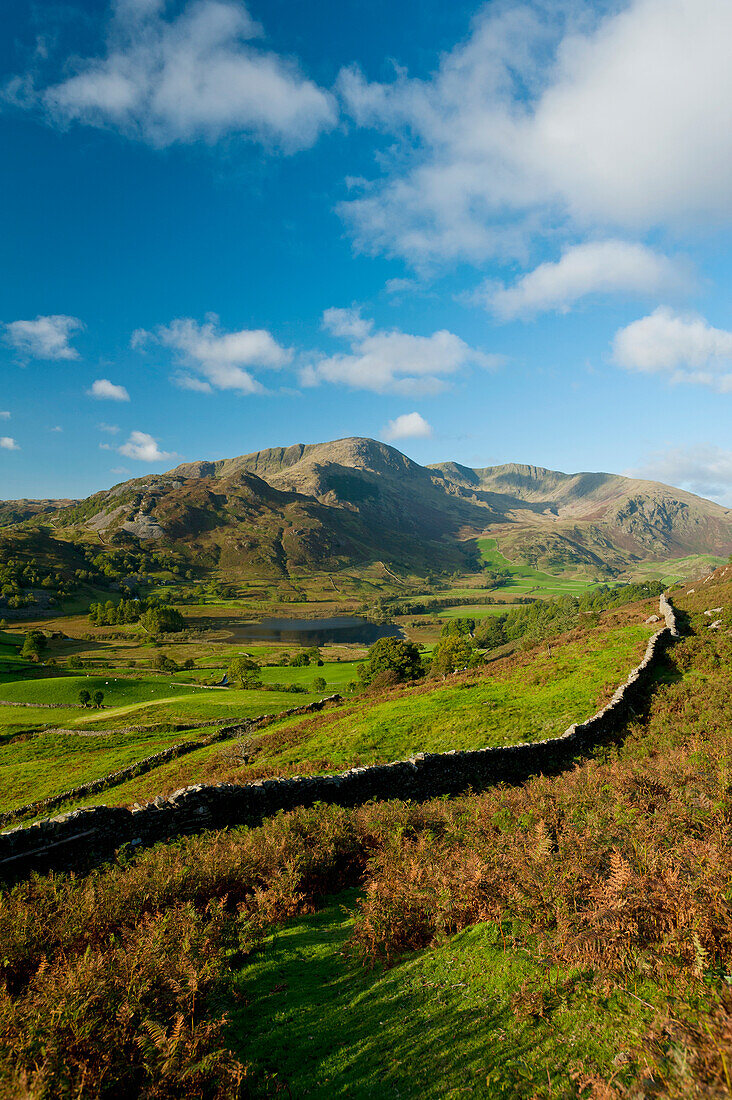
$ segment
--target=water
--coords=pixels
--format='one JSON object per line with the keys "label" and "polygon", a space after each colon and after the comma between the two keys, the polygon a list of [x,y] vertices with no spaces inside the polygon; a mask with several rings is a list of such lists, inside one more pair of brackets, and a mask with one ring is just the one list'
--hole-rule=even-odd
{"label": "water", "polygon": [[401,630],[393,624],[375,624],[358,616],[342,616],[315,620],[266,618],[259,622],[236,626],[235,631],[237,639],[261,640],[308,646],[313,646],[337,643],[357,643],[370,645],[382,637],[403,637]]}

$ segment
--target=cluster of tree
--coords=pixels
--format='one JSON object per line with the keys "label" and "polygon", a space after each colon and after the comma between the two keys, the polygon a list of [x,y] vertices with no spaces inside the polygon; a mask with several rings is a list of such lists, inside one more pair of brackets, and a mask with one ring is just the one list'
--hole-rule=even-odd
{"label": "cluster of tree", "polygon": [[69,595],[77,586],[73,578],[58,571],[42,565],[34,560],[23,561],[11,556],[7,558],[0,557],[0,597],[3,603],[13,609],[29,606],[36,602],[33,591],[44,591],[55,601]]}
{"label": "cluster of tree", "polygon": [[322,667],[324,662],[323,662],[320,651],[317,647],[312,647],[302,650],[293,655],[289,654],[283,654],[279,662],[280,665],[286,667],[303,667],[311,665]]}
{"label": "cluster of tree", "polygon": [[91,565],[98,574],[111,580],[119,580],[134,574],[168,571],[175,575],[190,579],[194,576],[181,556],[162,550],[151,551],[144,548],[109,548],[98,553],[89,555]]}
{"label": "cluster of tree", "polygon": [[[607,609],[614,609],[629,603],[645,599],[658,597],[663,591],[663,585],[655,580],[614,586],[603,585],[578,597],[564,596],[552,601],[537,600],[527,605],[513,609],[504,613],[487,617],[472,627],[476,644],[485,649],[495,648],[509,642],[521,639],[530,644],[541,642],[552,636],[571,630],[583,619]],[[460,620],[468,624],[473,620]]]}
{"label": "cluster of tree", "polygon": [[91,706],[97,709],[103,705],[104,693],[100,690],[96,690],[92,695],[86,688],[79,691],[78,697],[79,705],[84,708]]}
{"label": "cluster of tree", "polygon": [[104,626],[125,625],[137,622],[150,605],[148,601],[143,599],[123,599],[116,604],[111,600],[91,604],[89,610],[89,621],[98,626]]}
{"label": "cluster of tree", "polygon": [[165,606],[151,606],[141,615],[140,620],[143,627],[149,634],[155,635],[159,634],[176,633],[184,630],[187,624],[180,612],[173,608]]}
{"label": "cluster of tree", "polygon": [[480,662],[473,639],[473,633],[475,629],[475,619],[451,619],[443,625],[439,642],[433,651],[430,667],[430,673],[435,676],[439,675],[444,676],[475,665]]}
{"label": "cluster of tree", "polygon": [[399,638],[381,638],[369,648],[366,661],[358,666],[358,684],[363,687],[379,688],[398,683],[416,680],[425,675],[425,667],[422,661],[420,650],[416,644]]}

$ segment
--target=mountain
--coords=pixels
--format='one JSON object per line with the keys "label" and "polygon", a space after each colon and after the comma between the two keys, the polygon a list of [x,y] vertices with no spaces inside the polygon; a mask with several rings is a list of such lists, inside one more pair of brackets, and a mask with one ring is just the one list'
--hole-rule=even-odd
{"label": "mountain", "polygon": [[[568,474],[519,463],[476,469],[449,462],[424,468],[391,446],[370,439],[349,438],[326,443],[273,448],[229,459],[185,463],[166,473],[129,480],[79,502],[12,502],[4,506],[12,524],[53,525],[57,537],[112,545],[130,543],[175,547],[191,560],[231,576],[288,576],[291,570],[327,571],[379,562],[422,574],[432,569],[472,569],[478,564],[476,536],[494,536],[506,556],[550,569],[568,568],[592,574],[619,574],[644,561],[702,554],[732,554],[732,511],[699,497],[661,484],[605,473]],[[21,505],[43,505],[23,512]]]}
{"label": "mountain", "polygon": [[704,553],[726,556],[732,551],[732,511],[691,493],[656,482],[607,473],[585,472],[570,474],[514,463],[477,470],[449,463],[429,467],[450,486],[457,486],[481,503],[503,514],[505,522],[494,526],[490,533],[496,536],[510,557],[513,552],[531,563],[553,568],[569,564],[605,565],[619,571],[635,562]]}

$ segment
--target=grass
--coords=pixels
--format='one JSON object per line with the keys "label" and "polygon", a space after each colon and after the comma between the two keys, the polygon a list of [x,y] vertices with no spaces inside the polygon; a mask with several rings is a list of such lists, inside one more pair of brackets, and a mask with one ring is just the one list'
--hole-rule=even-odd
{"label": "grass", "polygon": [[[267,731],[262,742],[262,754],[273,766],[326,758],[336,767],[346,767],[356,759],[363,763],[401,759],[420,751],[435,752],[513,743],[558,735],[572,723],[592,714],[602,698],[611,693],[643,653],[650,632],[640,625],[594,630],[578,641],[535,651],[514,663],[455,682],[399,690],[391,697],[361,700],[345,709],[342,718],[338,709],[300,726],[303,736],[295,736],[291,745],[278,736],[278,726]],[[289,727],[297,726],[297,720],[288,720]]]}
{"label": "grass", "polygon": [[503,614],[519,605],[508,602],[489,606],[473,605],[466,605],[448,608],[443,609],[437,613],[439,618],[471,618],[476,620],[489,617],[495,615]]}
{"label": "grass", "polygon": [[140,733],[94,736],[81,736],[47,733],[37,733],[27,740],[17,740],[0,745],[0,811],[6,811],[58,794],[122,768],[173,744],[203,736],[203,732],[189,731],[165,733]]}
{"label": "grass", "polygon": [[518,594],[579,595],[596,586],[598,582],[558,577],[536,569],[529,565],[510,562],[497,548],[497,539],[484,537],[477,539],[482,561],[488,566],[500,570],[510,570],[511,578],[492,591],[499,592],[509,589]]}
{"label": "grass", "polygon": [[[433,950],[416,952],[401,959],[394,968],[367,970],[349,950],[359,893],[353,889],[331,899],[322,911],[295,919],[276,931],[236,978],[235,987],[247,1005],[233,1016],[230,1043],[244,1064],[260,1067],[252,1083],[254,1095],[286,1094],[295,1097],[403,1098],[512,1097],[575,1097],[571,1073],[587,1062],[612,1075],[618,1049],[638,1045],[654,1013],[626,994],[616,993],[606,1000],[599,1015],[597,993],[589,976],[542,966],[534,951],[506,951],[499,926],[483,922],[447,939]],[[557,1002],[556,988],[567,987],[569,995],[547,1015],[517,1011],[516,993],[530,984],[535,1001]]]}

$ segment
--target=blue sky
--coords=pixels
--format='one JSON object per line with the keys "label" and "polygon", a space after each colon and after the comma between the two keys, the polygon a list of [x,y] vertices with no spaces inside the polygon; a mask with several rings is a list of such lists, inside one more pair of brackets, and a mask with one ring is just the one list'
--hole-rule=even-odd
{"label": "blue sky", "polygon": [[730,255],[732,140],[731,8],[727,0],[464,2],[323,0],[316,5],[254,0],[138,0],[57,2],[12,5],[0,44],[0,251],[3,279],[0,313],[0,497],[75,496],[187,460],[230,456],[270,446],[364,434],[391,441],[421,463],[453,459],[472,466],[518,461],[567,470],[633,471],[732,502]]}

